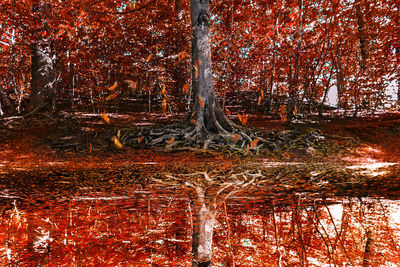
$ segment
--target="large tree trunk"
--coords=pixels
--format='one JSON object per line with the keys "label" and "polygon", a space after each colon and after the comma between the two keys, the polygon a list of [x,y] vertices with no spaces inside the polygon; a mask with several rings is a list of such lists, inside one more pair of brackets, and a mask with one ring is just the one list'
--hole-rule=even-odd
{"label": "large tree trunk", "polygon": [[[42,38],[38,37],[37,43],[32,50],[32,58],[31,73],[32,77],[31,84],[31,95],[28,109],[32,112],[40,109],[51,104],[52,111],[55,111],[55,97],[54,88],[55,76],[54,64],[52,58],[52,54],[51,43],[49,38]],[[49,37],[50,32],[48,26],[49,25],[41,25],[44,16],[49,16],[51,11],[48,5],[39,6],[39,3],[36,1],[33,6],[33,12],[37,13],[37,18],[40,28],[44,28],[47,37]]]}
{"label": "large tree trunk", "polygon": [[208,133],[214,133],[227,134],[233,131],[235,125],[227,118],[217,102],[214,90],[214,85],[211,58],[211,52],[210,23],[209,8],[210,0],[191,0],[191,18],[193,31],[192,48],[192,84],[194,95],[194,104],[192,116],[192,121],[195,125],[196,139],[202,140],[207,137]]}
{"label": "large tree trunk", "polygon": [[53,86],[55,79],[53,64],[50,54],[49,48],[47,44],[46,45],[37,47],[33,49],[32,56],[32,62],[31,71],[32,75],[31,88],[31,95],[29,105],[29,110],[31,111],[36,109],[40,109],[50,104],[54,112],[55,109],[55,101],[54,88]]}

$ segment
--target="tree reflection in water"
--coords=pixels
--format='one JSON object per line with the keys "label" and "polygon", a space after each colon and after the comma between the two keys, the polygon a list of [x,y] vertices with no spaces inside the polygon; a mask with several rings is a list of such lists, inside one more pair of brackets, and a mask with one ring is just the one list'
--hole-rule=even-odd
{"label": "tree reflection in water", "polygon": [[172,194],[164,194],[154,191],[133,191],[129,195],[109,197],[102,192],[90,197],[78,197],[43,203],[28,203],[11,196],[2,197],[0,229],[0,265],[64,265],[87,266],[107,265],[152,266],[187,266],[202,258],[206,262],[211,259],[206,246],[210,244],[212,236],[212,265],[239,266],[268,266],[303,265],[314,266],[329,265],[376,266],[395,265],[400,262],[400,205],[398,201],[385,199],[342,197],[324,199],[308,197],[292,196],[284,200],[274,199],[254,199],[251,194],[223,199],[238,186],[234,185],[228,191],[226,185],[200,187],[192,183],[186,185],[193,190]]}

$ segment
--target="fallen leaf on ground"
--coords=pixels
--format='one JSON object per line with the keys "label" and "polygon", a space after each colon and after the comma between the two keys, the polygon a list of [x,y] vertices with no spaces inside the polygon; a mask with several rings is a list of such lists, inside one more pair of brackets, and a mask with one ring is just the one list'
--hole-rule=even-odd
{"label": "fallen leaf on ground", "polygon": [[248,120],[248,116],[244,114],[242,114],[242,115],[238,113],[237,115],[239,120],[242,124],[243,125],[245,125],[246,124]]}
{"label": "fallen leaf on ground", "polygon": [[112,139],[114,143],[114,146],[119,149],[123,148],[123,145],[120,141],[116,136],[113,136]]}
{"label": "fallen leaf on ground", "polygon": [[250,147],[253,148],[255,148],[257,145],[259,141],[259,139],[255,138],[257,139],[254,139],[251,143]]}
{"label": "fallen leaf on ground", "polygon": [[171,137],[170,139],[166,141],[168,143],[166,144],[171,144],[175,141],[174,137]]}

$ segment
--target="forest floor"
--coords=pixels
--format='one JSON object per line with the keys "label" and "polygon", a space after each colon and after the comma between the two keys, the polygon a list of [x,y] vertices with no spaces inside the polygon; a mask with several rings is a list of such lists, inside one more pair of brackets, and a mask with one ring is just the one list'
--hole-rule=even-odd
{"label": "forest floor", "polygon": [[[26,177],[41,177],[47,181],[46,185],[50,191],[55,190],[62,194],[86,187],[97,188],[102,191],[121,191],[128,184],[144,186],[154,183],[164,182],[170,185],[191,175],[197,176],[203,173],[209,173],[215,180],[228,181],[241,175],[242,179],[255,178],[251,188],[261,195],[284,195],[291,192],[331,195],[383,196],[394,198],[400,196],[400,114],[383,114],[359,118],[335,118],[288,125],[275,118],[261,114],[249,114],[247,126],[257,131],[260,136],[265,136],[286,131],[299,131],[304,132],[317,131],[324,139],[316,146],[303,145],[301,138],[289,146],[283,146],[275,151],[263,151],[257,154],[232,154],[225,152],[194,150],[173,150],[158,146],[154,147],[116,148],[110,138],[120,129],[147,126],[162,127],[185,118],[186,114],[180,114],[166,118],[162,115],[143,113],[109,114],[110,123],[104,123],[100,114],[76,113],[62,113],[56,117],[40,114],[26,118],[20,117],[5,117],[0,119],[0,172],[4,184],[18,186],[27,184]],[[39,192],[38,180],[32,181]],[[172,177],[181,177],[169,182]],[[49,176],[53,182],[49,184]]]}

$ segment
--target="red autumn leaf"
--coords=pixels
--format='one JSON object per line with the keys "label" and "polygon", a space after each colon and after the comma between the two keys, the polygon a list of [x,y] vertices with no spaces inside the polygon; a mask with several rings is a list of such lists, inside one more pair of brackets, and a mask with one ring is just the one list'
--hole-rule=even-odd
{"label": "red autumn leaf", "polygon": [[199,103],[201,107],[204,107],[204,103],[201,97],[199,95],[198,97]]}
{"label": "red autumn leaf", "polygon": [[107,115],[105,111],[104,110],[101,116],[101,117],[106,124],[110,124],[110,119],[108,115]]}
{"label": "red autumn leaf", "polygon": [[161,94],[160,92],[161,95],[166,95],[167,91],[166,93],[166,87],[164,83],[162,86]]}
{"label": "red autumn leaf", "polygon": [[281,114],[285,114],[287,110],[287,105],[281,105],[279,108],[279,113]]}
{"label": "red autumn leaf", "polygon": [[110,91],[116,90],[114,89],[117,87],[118,83],[116,80],[113,85],[108,88]]}
{"label": "red autumn leaf", "polygon": [[162,108],[163,114],[167,117],[168,117],[166,113],[167,107],[167,100],[165,97],[162,102]]}
{"label": "red autumn leaf", "polygon": [[123,145],[117,137],[118,136],[113,136],[112,139],[113,143],[114,141],[114,146],[119,149],[122,149],[123,147]]}
{"label": "red autumn leaf", "polygon": [[255,138],[257,139],[254,139],[251,143],[250,147],[253,148],[255,148],[257,145],[259,141],[259,139]]}
{"label": "red autumn leaf", "polygon": [[190,85],[187,84],[183,85],[182,90],[182,91],[184,94],[188,94],[189,92],[189,86]]}
{"label": "red autumn leaf", "polygon": [[296,105],[293,111],[293,115],[297,115],[298,111],[297,107]]}
{"label": "red autumn leaf", "polygon": [[240,121],[242,125],[246,125],[248,119],[247,115],[243,114],[242,115],[238,113],[237,115],[239,120]]}

